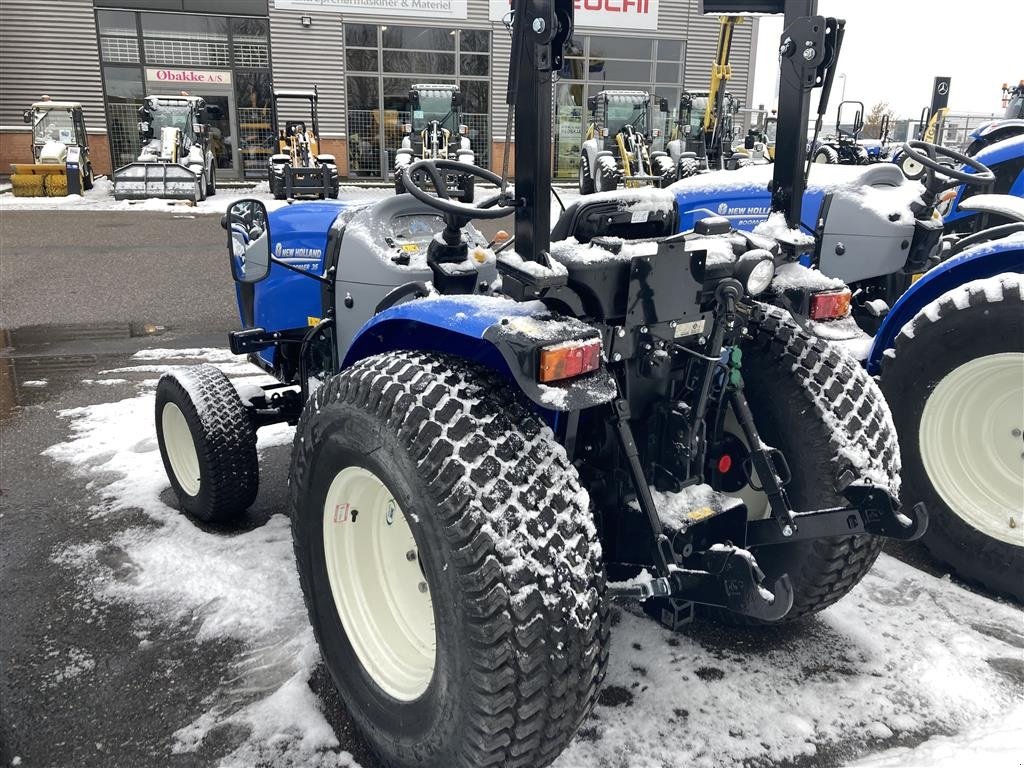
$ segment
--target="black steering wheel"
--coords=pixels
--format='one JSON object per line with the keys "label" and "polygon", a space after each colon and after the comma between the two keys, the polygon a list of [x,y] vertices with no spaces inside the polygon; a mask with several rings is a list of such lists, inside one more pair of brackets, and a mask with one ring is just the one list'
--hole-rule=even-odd
{"label": "black steering wheel", "polygon": [[[444,176],[439,172],[444,171],[473,176],[500,187],[502,180],[500,176],[488,170],[466,163],[449,160],[420,160],[407,167],[402,174],[402,181],[408,193],[425,204],[441,212],[467,221],[475,219],[500,219],[515,213],[515,205],[499,205],[502,201],[502,195],[496,195],[477,204],[467,204],[454,201],[450,198]],[[435,189],[437,196],[432,195],[418,187],[413,180],[419,173],[425,174]]]}
{"label": "black steering wheel", "polygon": [[[974,159],[952,149],[927,142],[915,140],[910,140],[903,144],[904,157],[900,164],[901,169],[910,178],[914,180],[921,178],[923,172],[908,171],[905,167],[906,160],[910,160],[917,163],[933,177],[937,175],[949,180],[933,191],[938,192],[961,183],[977,186],[987,186],[995,182],[995,175],[988,167]],[[965,165],[973,169],[976,173],[967,173],[939,162],[938,157],[943,157],[953,161],[958,165]],[[933,187],[930,179],[927,186]]]}

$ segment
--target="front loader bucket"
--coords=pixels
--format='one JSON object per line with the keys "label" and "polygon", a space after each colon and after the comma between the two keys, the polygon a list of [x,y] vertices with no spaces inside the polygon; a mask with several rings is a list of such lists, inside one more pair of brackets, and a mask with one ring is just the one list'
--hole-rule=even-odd
{"label": "front loader bucket", "polygon": [[65,166],[61,164],[12,164],[11,182],[13,195],[17,197],[61,197],[68,195],[68,183]]}
{"label": "front loader bucket", "polygon": [[114,196],[116,200],[157,198],[166,199],[182,199],[199,202],[201,176],[178,164],[134,162],[116,170],[113,175],[114,189]]}

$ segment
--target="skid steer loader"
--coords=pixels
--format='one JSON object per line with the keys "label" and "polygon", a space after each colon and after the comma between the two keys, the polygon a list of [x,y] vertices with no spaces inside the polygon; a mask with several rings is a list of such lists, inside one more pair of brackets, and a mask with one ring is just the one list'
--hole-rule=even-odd
{"label": "skid steer loader", "polygon": [[[297,197],[337,198],[339,191],[339,177],[335,155],[322,153],[318,117],[318,92],[315,84],[312,90],[291,90],[277,89],[273,90],[274,104],[273,117],[278,151],[270,157],[268,171],[270,188],[276,199],[291,199]],[[279,118],[281,101],[304,102],[308,104],[309,124],[302,120],[287,120],[282,128]]]}
{"label": "skid steer loader", "polygon": [[621,182],[627,188],[646,186],[666,187],[676,179],[675,169],[667,153],[663,151],[651,151],[650,146],[654,139],[660,138],[662,130],[654,126],[655,120],[651,112],[655,105],[663,116],[668,110],[667,100],[643,91],[607,90],[587,99],[587,106],[592,116],[582,147],[579,175],[579,192],[585,194],[614,190]]}
{"label": "skid steer loader", "polygon": [[21,197],[62,196],[81,193],[92,188],[94,179],[82,106],[77,102],[53,101],[45,95],[22,114],[24,122],[32,126],[32,163],[12,164],[12,194]]}
{"label": "skid steer loader", "polygon": [[216,164],[209,140],[208,122],[221,116],[221,109],[214,105],[207,105],[203,98],[182,92],[178,96],[148,95],[138,110],[139,120],[140,153],[137,160],[113,171],[114,195],[116,200],[156,198],[183,199],[198,203],[216,192]]}
{"label": "skid steer loader", "polygon": [[[397,195],[406,192],[404,177],[409,167],[419,160],[453,160],[475,166],[475,156],[469,136],[469,128],[461,120],[462,94],[454,84],[414,84],[409,94],[411,120],[403,125],[403,137],[400,148],[396,151],[393,177]],[[457,195],[465,202],[472,202],[475,194],[475,177],[470,174],[448,173],[445,178],[449,193]],[[421,188],[430,188],[430,180],[423,176],[417,176],[412,182]]]}

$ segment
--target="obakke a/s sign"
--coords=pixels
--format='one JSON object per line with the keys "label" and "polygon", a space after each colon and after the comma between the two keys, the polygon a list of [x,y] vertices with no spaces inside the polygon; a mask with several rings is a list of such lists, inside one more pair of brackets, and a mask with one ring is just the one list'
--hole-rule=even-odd
{"label": "obakke a/s sign", "polygon": [[[605,28],[610,29],[656,31],[658,27],[660,0],[574,0],[574,23],[576,28]],[[511,0],[490,0],[490,16],[493,21],[500,21],[511,9]]]}

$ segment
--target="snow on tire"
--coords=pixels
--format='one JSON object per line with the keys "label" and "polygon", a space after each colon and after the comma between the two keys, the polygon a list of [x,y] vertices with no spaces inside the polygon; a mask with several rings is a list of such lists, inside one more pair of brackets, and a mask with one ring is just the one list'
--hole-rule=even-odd
{"label": "snow on tire", "polygon": [[[349,711],[383,762],[393,766],[460,768],[494,765],[540,768],[549,764],[565,747],[592,706],[606,667],[609,626],[600,548],[589,510],[589,499],[562,447],[508,383],[459,359],[430,353],[398,352],[361,360],[318,390],[307,405],[297,428],[292,457],[291,509],[297,565],[309,615],[326,664]],[[378,493],[362,495],[373,507],[355,511],[355,500],[336,493],[353,473],[372,476],[388,496],[386,507],[404,520],[410,534],[404,546],[380,549],[379,571],[421,581],[420,592],[429,596],[434,617],[417,654],[382,636],[372,659],[363,641],[375,625],[423,626],[403,608],[403,581],[394,581],[394,597],[368,602],[359,625],[348,603],[361,598],[332,584],[332,551],[347,547],[358,526],[376,526],[384,543],[390,536]],[[397,690],[402,666],[388,663],[388,656],[412,659],[417,683]]]}
{"label": "snow on tire", "polygon": [[[900,450],[888,408],[876,384],[856,361],[830,344],[803,331],[783,309],[761,305],[766,317],[754,327],[752,341],[743,348],[743,375],[746,395],[763,441],[784,453],[793,476],[786,489],[795,512],[845,505],[841,492],[853,482],[868,482],[899,494]],[[769,583],[788,572],[794,589],[794,604],[784,622],[822,611],[848,593],[868,572],[882,549],[882,538],[861,535],[827,538],[757,547],[752,550]],[[753,619],[713,609],[712,615],[733,623],[758,623]],[[759,517],[760,510],[751,510],[752,517]]]}
{"label": "snow on tire", "polygon": [[239,395],[224,373],[210,365],[201,365],[162,375],[156,390],[156,429],[161,456],[169,479],[183,511],[204,522],[227,522],[244,512],[256,498],[259,478],[255,430]]}
{"label": "snow on tire", "polygon": [[1024,279],[1017,273],[1009,273],[955,287],[921,310],[897,335],[894,348],[882,360],[882,387],[893,409],[905,460],[906,497],[912,502],[925,501],[931,520],[922,542],[934,556],[952,567],[962,577],[979,583],[996,592],[1024,600],[1024,350]]}

